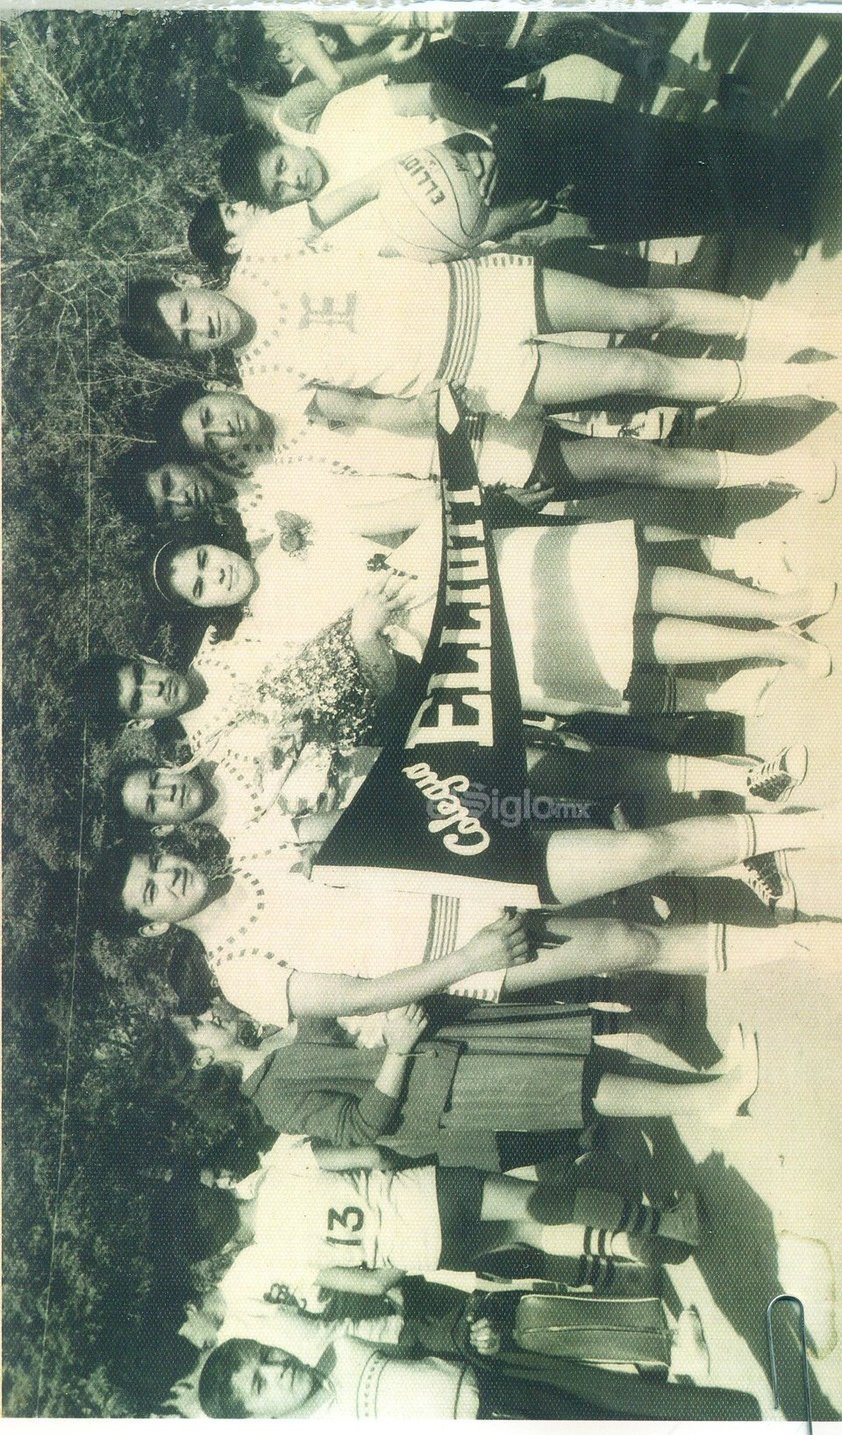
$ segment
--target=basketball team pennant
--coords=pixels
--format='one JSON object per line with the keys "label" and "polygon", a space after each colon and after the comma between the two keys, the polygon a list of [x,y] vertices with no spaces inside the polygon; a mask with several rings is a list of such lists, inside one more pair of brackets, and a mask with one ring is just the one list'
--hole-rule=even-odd
{"label": "basketball team pennant", "polygon": [[330,885],[383,887],[384,875],[397,890],[482,898],[497,905],[539,906],[527,823],[512,826],[490,821],[485,804],[471,804],[471,792],[520,793],[527,782],[521,703],[513,653],[483,497],[467,431],[448,390],[441,394],[438,430],[442,499],[442,557],[436,605],[431,630],[418,673],[418,692],[363,785],[322,846],[312,876]]}

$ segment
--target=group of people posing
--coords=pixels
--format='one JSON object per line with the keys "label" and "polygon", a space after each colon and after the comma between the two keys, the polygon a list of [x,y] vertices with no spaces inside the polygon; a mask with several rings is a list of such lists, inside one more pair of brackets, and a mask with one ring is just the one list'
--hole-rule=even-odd
{"label": "group of people posing", "polygon": [[[757,711],[783,671],[820,684],[832,658],[806,627],[835,603],[836,584],[804,581],[779,591],[724,578],[698,557],[703,539],[622,519],[580,521],[575,506],[597,484],[668,489],[779,488],[829,502],[837,482],[836,418],[796,445],[770,455],[663,447],[628,438],[568,438],[547,416],[594,399],[730,405],[786,397],[842,404],[841,317],[666,283],[657,266],[624,287],[592,275],[624,257],[587,247],[756,225],[805,242],[822,149],[723,126],[665,121],[587,100],[543,100],[533,70],[576,47],[621,70],[704,93],[710,80],[616,17],[361,13],[349,34],[330,17],[266,16],[267,32],[298,77],[283,97],[241,92],[243,125],[222,150],[220,191],[197,208],[189,243],[220,281],[202,288],[141,276],[126,285],[123,337],[149,360],[225,351],[239,372],[240,387],[187,383],[164,393],[115,467],[114,497],[150,540],[139,583],[182,642],[177,668],[142,654],[97,653],[76,675],[84,715],[102,729],[149,727],[156,756],[125,760],[117,740],[107,793],[107,839],[91,893],[103,928],[158,938],[175,924],[199,938],[217,994],[207,1009],[175,1018],[190,1064],[232,1063],[277,1141],[244,1183],[206,1173],[234,1259],[187,1329],[212,1346],[198,1384],[203,1409],[215,1416],[390,1412],[418,1385],[427,1415],[650,1413],[653,1387],[591,1364],[622,1361],[705,1382],[706,1350],[697,1312],[674,1322],[651,1294],[627,1324],[596,1306],[633,1272],[686,1256],[700,1236],[692,1195],[665,1210],[590,1189],[575,1177],[550,1188],[507,1175],[599,1118],[688,1117],[715,1130],[735,1121],[759,1084],[757,1035],[736,1026],[715,1069],[697,1072],[649,1032],[599,1030],[588,1002],[557,999],[568,982],[630,971],[699,975],[794,957],[791,926],[754,930],[722,923],[676,925],[619,917],[615,893],[671,874],[732,876],[780,918],[793,915],[785,851],[833,844],[837,811],[781,811],[807,771],[807,750],[794,743],[770,759],[526,743],[534,790],[613,805],[627,793],[720,791],[745,799],[745,811],[644,827],[564,825],[533,833],[545,907],[513,914],[476,898],[323,886],[311,879],[312,860],[400,718],[432,621],[442,557],[436,418],[442,390],[454,393],[469,429],[489,517],[524,710],[557,718]],[[434,144],[461,152],[489,211],[481,248],[429,266],[393,253],[379,191],[391,158]],[[521,1306],[464,1300],[502,1248],[527,1248],[572,1305],[568,1332],[543,1347]],[[745,342],[741,359],[674,358],[642,343],[607,346],[600,336],[675,330]],[[658,1413],[689,1418],[728,1407],[725,1392],[659,1385]],[[456,999],[434,1026],[421,1004],[443,992]],[[259,1030],[257,1047],[237,1040],[244,1014]],[[828,357],[790,364],[807,347]]]}

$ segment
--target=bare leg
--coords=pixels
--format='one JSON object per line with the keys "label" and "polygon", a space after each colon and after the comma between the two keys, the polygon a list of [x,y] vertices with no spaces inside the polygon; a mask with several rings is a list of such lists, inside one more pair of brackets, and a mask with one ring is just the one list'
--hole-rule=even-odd
{"label": "bare leg", "polygon": [[729,360],[675,358],[641,348],[588,349],[544,341],[537,344],[537,365],[532,391],[535,401],[545,407],[619,395],[634,395],[646,398],[713,404],[733,402],[757,402],[765,399],[797,395],[842,406],[842,364],[835,360],[804,364],[745,365]]}
{"label": "bare leg", "polygon": [[777,356],[769,351],[770,340],[777,339],[782,354],[788,356],[809,344],[819,344],[832,354],[839,353],[839,314],[814,314],[807,308],[782,307],[770,301],[753,301],[708,290],[689,288],[621,289],[547,267],[536,274],[536,295],[541,331],[553,333],[576,331],[616,332],[682,330],[704,335],[727,335],[742,339],[766,340],[765,362]]}
{"label": "bare leg", "polygon": [[835,417],[799,443],[776,453],[760,455],[694,449],[666,448],[654,443],[633,439],[590,439],[586,442],[559,442],[559,454],[568,471],[580,483],[611,482],[654,487],[676,487],[689,489],[782,486],[809,493],[823,502],[831,496],[836,488],[837,450],[840,434]]}
{"label": "bare leg", "polygon": [[802,671],[789,666],[757,666],[743,669],[720,683],[713,683],[679,674],[676,678],[676,712],[697,712],[712,711],[729,712],[748,717],[762,716],[770,695],[776,684],[786,683],[794,672]]}
{"label": "bare leg", "polygon": [[758,1069],[755,1050],[747,1049],[744,1063],[711,1079],[678,1085],[609,1074],[602,1076],[594,1100],[594,1107],[601,1115],[619,1118],[686,1117],[716,1126],[727,1126],[739,1113],[739,1109],[756,1091]]}
{"label": "bare leg", "polygon": [[713,575],[680,568],[663,566],[654,571],[651,593],[651,612],[692,618],[717,617],[748,619],[779,624],[790,624],[827,611],[834,601],[837,586],[832,582],[818,584],[784,593],[777,593],[754,588]]}
{"label": "bare leg", "polygon": [[799,634],[783,629],[752,630],[720,626],[677,617],[666,617],[659,620],[653,632],[653,645],[656,661],[667,666],[742,660],[755,658],[794,664],[816,678],[828,676],[831,668],[830,654],[822,645],[810,642]]}
{"label": "bare leg", "polygon": [[656,444],[634,439],[591,438],[584,442],[559,442],[559,453],[564,463],[578,483],[615,482],[654,487],[676,487],[692,489],[712,489],[720,486],[720,467],[716,453],[704,450],[662,448]]}
{"label": "bare leg", "polygon": [[657,937],[653,929],[618,919],[567,919],[559,915],[547,913],[544,919],[544,927],[548,938],[563,942],[560,946],[539,947],[535,961],[507,969],[502,989],[504,999],[540,986],[596,974],[605,974],[623,970],[648,968],[656,961],[658,949]]}
{"label": "bare leg", "polygon": [[[624,1232],[606,1232],[599,1244],[599,1252],[590,1250],[591,1244],[596,1245],[591,1233],[583,1224],[571,1221],[548,1225],[535,1220],[529,1212],[529,1202],[535,1190],[535,1183],[501,1175],[489,1175],[485,1177],[480,1220],[484,1223],[495,1223],[494,1245],[523,1243],[550,1254],[576,1257],[586,1253],[634,1259],[629,1236]],[[480,1255],[491,1247],[482,1245],[482,1237],[480,1233]]]}
{"label": "bare leg", "polygon": [[835,839],[834,824],[839,822],[838,811],[775,815],[759,813],[750,818],[738,815],[692,818],[638,831],[618,832],[596,830],[552,833],[546,846],[546,866],[548,881],[557,901],[564,907],[674,871],[689,875],[714,872],[764,851],[833,843]]}
{"label": "bare leg", "polygon": [[741,299],[712,291],[670,288],[640,288],[620,289],[558,270],[542,268],[535,277],[540,319],[546,321],[546,332],[556,333],[573,331],[628,332],[637,330],[686,329],[702,334],[739,334],[746,328],[747,308]]}

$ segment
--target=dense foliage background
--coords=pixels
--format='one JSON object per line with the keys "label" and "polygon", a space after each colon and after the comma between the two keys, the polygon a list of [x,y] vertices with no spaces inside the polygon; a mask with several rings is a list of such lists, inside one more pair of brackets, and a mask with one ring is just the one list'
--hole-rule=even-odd
{"label": "dense foliage background", "polygon": [[108,744],[88,738],[73,707],[70,677],[87,651],[108,647],[167,655],[169,634],[150,627],[134,574],[143,539],[119,518],[107,491],[110,461],[128,443],[127,412],[171,382],[175,372],[131,355],[115,330],[126,273],[194,271],[184,236],[195,201],[214,187],[216,152],[229,121],[229,78],[279,93],[284,86],[255,14],[43,12],[6,19],[2,28],[5,686],[4,1277],[5,1413],[18,1416],[133,1415],[154,1410],[185,1358],[174,1336],[187,1288],[183,1193],[210,1147],[230,1130],[236,1098],[225,1088],[193,1090],[163,1039],[160,1018],[173,1000],[165,977],[175,942],[110,941],[93,934],[86,920],[85,884],[102,832],[101,780],[111,757]]}

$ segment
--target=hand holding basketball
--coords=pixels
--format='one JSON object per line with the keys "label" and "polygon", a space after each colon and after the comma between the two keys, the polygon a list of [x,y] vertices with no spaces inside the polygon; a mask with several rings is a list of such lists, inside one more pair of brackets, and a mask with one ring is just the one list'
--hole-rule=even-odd
{"label": "hand holding basketball", "polygon": [[483,188],[490,199],[497,165],[491,150],[479,155],[479,141],[477,151],[467,154],[449,149],[446,145],[435,145],[397,158],[389,165],[380,188],[379,207],[390,250],[404,257],[428,263],[457,259],[464,256],[482,239],[489,214]]}

